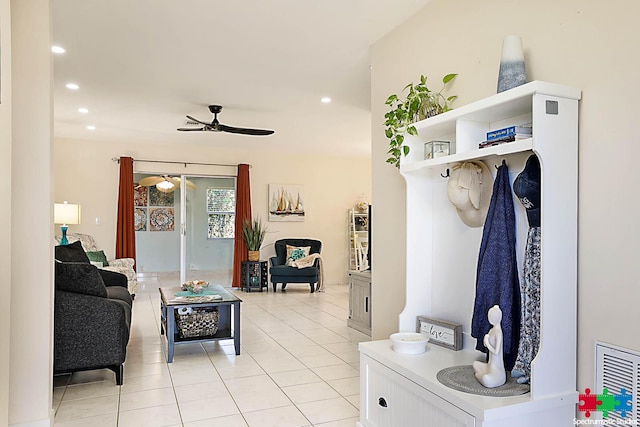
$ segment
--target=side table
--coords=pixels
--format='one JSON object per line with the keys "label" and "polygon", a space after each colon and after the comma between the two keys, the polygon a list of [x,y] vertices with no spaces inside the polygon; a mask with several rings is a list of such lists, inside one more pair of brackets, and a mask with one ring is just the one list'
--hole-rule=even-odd
{"label": "side table", "polygon": [[268,292],[267,261],[241,261],[241,289],[251,293],[252,287],[255,291],[256,287],[261,293],[263,287],[266,287]]}
{"label": "side table", "polygon": [[[207,302],[198,302],[197,297],[190,301],[188,297],[176,298],[175,294],[182,291],[180,287],[172,288],[159,288],[161,300],[160,317],[161,335],[166,334],[167,342],[167,363],[173,363],[174,345],[183,343],[206,342],[220,340],[234,340],[235,354],[240,355],[241,346],[240,303],[243,301],[219,285],[214,285],[208,288],[223,299]],[[177,329],[176,318],[180,309],[197,309],[215,307],[219,312],[218,328],[215,334],[181,338]]]}

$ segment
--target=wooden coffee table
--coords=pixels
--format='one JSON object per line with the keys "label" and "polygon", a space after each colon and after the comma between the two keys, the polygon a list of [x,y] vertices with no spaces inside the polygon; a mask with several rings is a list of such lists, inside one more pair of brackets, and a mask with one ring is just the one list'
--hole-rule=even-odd
{"label": "wooden coffee table", "polygon": [[[216,294],[220,295],[222,299],[209,302],[195,302],[198,300],[176,300],[176,294],[182,291],[180,287],[159,289],[161,298],[161,335],[166,333],[168,346],[167,359],[168,364],[173,361],[174,345],[188,343],[203,342],[232,339],[234,340],[235,351],[236,355],[240,355],[240,303],[243,301],[219,285],[214,285],[207,288]],[[177,311],[182,308],[201,309],[199,308],[214,307],[219,311],[219,319],[217,332],[213,335],[181,338],[178,332],[176,322]],[[231,314],[233,310],[233,320]]]}

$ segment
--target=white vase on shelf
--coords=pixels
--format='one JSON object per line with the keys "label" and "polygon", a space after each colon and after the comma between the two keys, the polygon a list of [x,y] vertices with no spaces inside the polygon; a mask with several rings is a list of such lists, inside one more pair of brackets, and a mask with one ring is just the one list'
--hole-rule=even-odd
{"label": "white vase on shelf", "polygon": [[509,35],[504,38],[498,79],[497,90],[498,93],[508,90],[526,83],[526,71],[521,37],[516,35]]}

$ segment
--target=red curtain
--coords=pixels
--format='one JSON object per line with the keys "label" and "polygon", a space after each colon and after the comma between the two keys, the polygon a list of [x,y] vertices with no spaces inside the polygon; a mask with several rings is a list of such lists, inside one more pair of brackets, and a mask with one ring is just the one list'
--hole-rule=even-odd
{"label": "red curtain", "polygon": [[130,157],[120,157],[120,171],[117,220],[116,241],[116,258],[133,258],[135,263],[136,255],[134,212],[134,193],[133,170],[133,159]]}
{"label": "red curtain", "polygon": [[243,224],[245,219],[251,221],[250,177],[248,164],[239,164],[238,169],[236,195],[235,235],[234,246],[233,278],[232,287],[241,287],[241,262],[248,259],[248,250],[243,237]]}

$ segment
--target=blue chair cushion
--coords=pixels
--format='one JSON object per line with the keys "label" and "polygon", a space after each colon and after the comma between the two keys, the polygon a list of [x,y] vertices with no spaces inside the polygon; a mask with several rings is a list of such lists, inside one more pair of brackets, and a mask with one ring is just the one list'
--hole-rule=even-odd
{"label": "blue chair cushion", "polygon": [[309,277],[317,277],[318,273],[318,269],[315,267],[309,267],[301,269],[294,267],[281,265],[277,266],[271,266],[271,276],[280,277],[290,277],[294,278]]}

